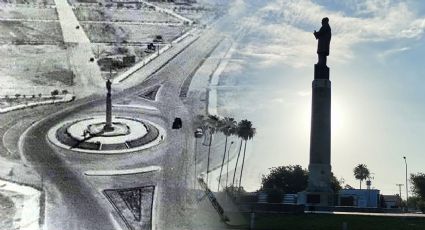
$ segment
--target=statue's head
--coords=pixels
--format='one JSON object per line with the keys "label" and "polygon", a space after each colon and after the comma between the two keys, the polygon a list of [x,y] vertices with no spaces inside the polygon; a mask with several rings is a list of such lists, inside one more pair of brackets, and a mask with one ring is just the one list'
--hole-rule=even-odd
{"label": "statue's head", "polygon": [[329,22],[329,18],[326,17],[322,19],[322,25],[328,24]]}

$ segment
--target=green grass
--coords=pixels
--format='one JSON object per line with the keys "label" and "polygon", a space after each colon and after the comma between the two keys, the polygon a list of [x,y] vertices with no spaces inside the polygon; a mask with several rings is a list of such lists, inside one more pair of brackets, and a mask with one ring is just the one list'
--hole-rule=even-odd
{"label": "green grass", "polygon": [[255,225],[255,229],[280,230],[341,230],[344,222],[346,222],[349,230],[417,230],[425,230],[425,218],[388,217],[367,216],[345,215],[317,214],[301,214],[297,215],[289,214],[285,215],[281,214],[279,215],[257,215]]}

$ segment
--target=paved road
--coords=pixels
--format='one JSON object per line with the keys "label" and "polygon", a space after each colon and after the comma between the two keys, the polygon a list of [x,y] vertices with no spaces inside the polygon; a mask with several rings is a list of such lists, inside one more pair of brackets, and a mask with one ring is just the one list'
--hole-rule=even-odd
{"label": "paved road", "polygon": [[[156,184],[159,191],[158,195],[157,221],[156,225],[157,229],[181,229],[189,225],[191,220],[185,216],[185,209],[187,205],[187,187],[192,178],[188,178],[188,169],[194,142],[192,137],[193,129],[191,123],[192,114],[189,113],[179,97],[180,89],[184,81],[221,38],[216,31],[207,31],[203,36],[167,64],[159,71],[141,84],[120,92],[116,92],[113,100],[117,101],[136,97],[144,88],[160,84],[162,88],[159,93],[158,101],[153,104],[161,111],[161,118],[167,126],[167,143],[159,159],[152,158],[151,162],[142,162],[146,164],[152,163],[163,168]],[[46,189],[47,201],[46,224],[48,228],[52,229],[59,226],[63,229],[114,229],[114,222],[110,217],[110,213],[114,213],[112,207],[104,205],[104,201],[99,201],[99,194],[86,179],[81,176],[78,163],[84,164],[84,157],[81,162],[71,162],[71,164],[62,157],[63,151],[59,151],[50,145],[45,137],[48,130],[58,122],[76,114],[83,114],[96,107],[103,108],[104,96],[98,95],[71,104],[65,109],[42,120],[27,131],[22,143],[22,149],[26,159],[44,179],[44,185]],[[183,118],[184,129],[178,131],[170,129],[174,116]],[[143,155],[139,156],[139,161],[143,161]],[[117,163],[111,162],[112,165]]]}

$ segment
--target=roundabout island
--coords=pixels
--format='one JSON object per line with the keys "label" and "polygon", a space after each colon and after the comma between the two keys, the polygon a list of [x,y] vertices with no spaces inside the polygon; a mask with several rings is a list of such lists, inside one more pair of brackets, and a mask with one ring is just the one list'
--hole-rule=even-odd
{"label": "roundabout island", "polygon": [[112,116],[111,95],[111,84],[108,79],[107,84],[106,113],[106,117],[98,115],[87,117],[83,117],[63,122],[50,129],[48,133],[48,138],[50,142],[62,148],[68,149],[73,151],[89,153],[106,154],[126,153],[146,149],[158,144],[164,139],[165,131],[156,124],[149,121],[131,117],[119,116]]}

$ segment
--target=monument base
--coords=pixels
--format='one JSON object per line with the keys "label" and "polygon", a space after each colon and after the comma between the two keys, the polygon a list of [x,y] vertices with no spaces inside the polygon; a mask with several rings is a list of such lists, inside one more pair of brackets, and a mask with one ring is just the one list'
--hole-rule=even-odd
{"label": "monument base", "polygon": [[307,190],[299,193],[297,203],[307,206],[307,210],[311,210],[309,207],[316,207],[312,209],[317,210],[317,207],[320,207],[323,209],[334,205],[334,194],[330,184],[331,174],[331,166],[328,164],[309,164],[309,178]]}
{"label": "monument base", "polygon": [[298,197],[297,204],[301,205],[305,205],[307,210],[313,211],[311,207],[323,207],[321,208],[329,207],[334,205],[334,194],[330,192],[316,192],[304,191],[298,193]]}
{"label": "monument base", "polygon": [[111,125],[106,124],[103,128],[103,131],[106,132],[111,132],[115,130],[113,126]]}

